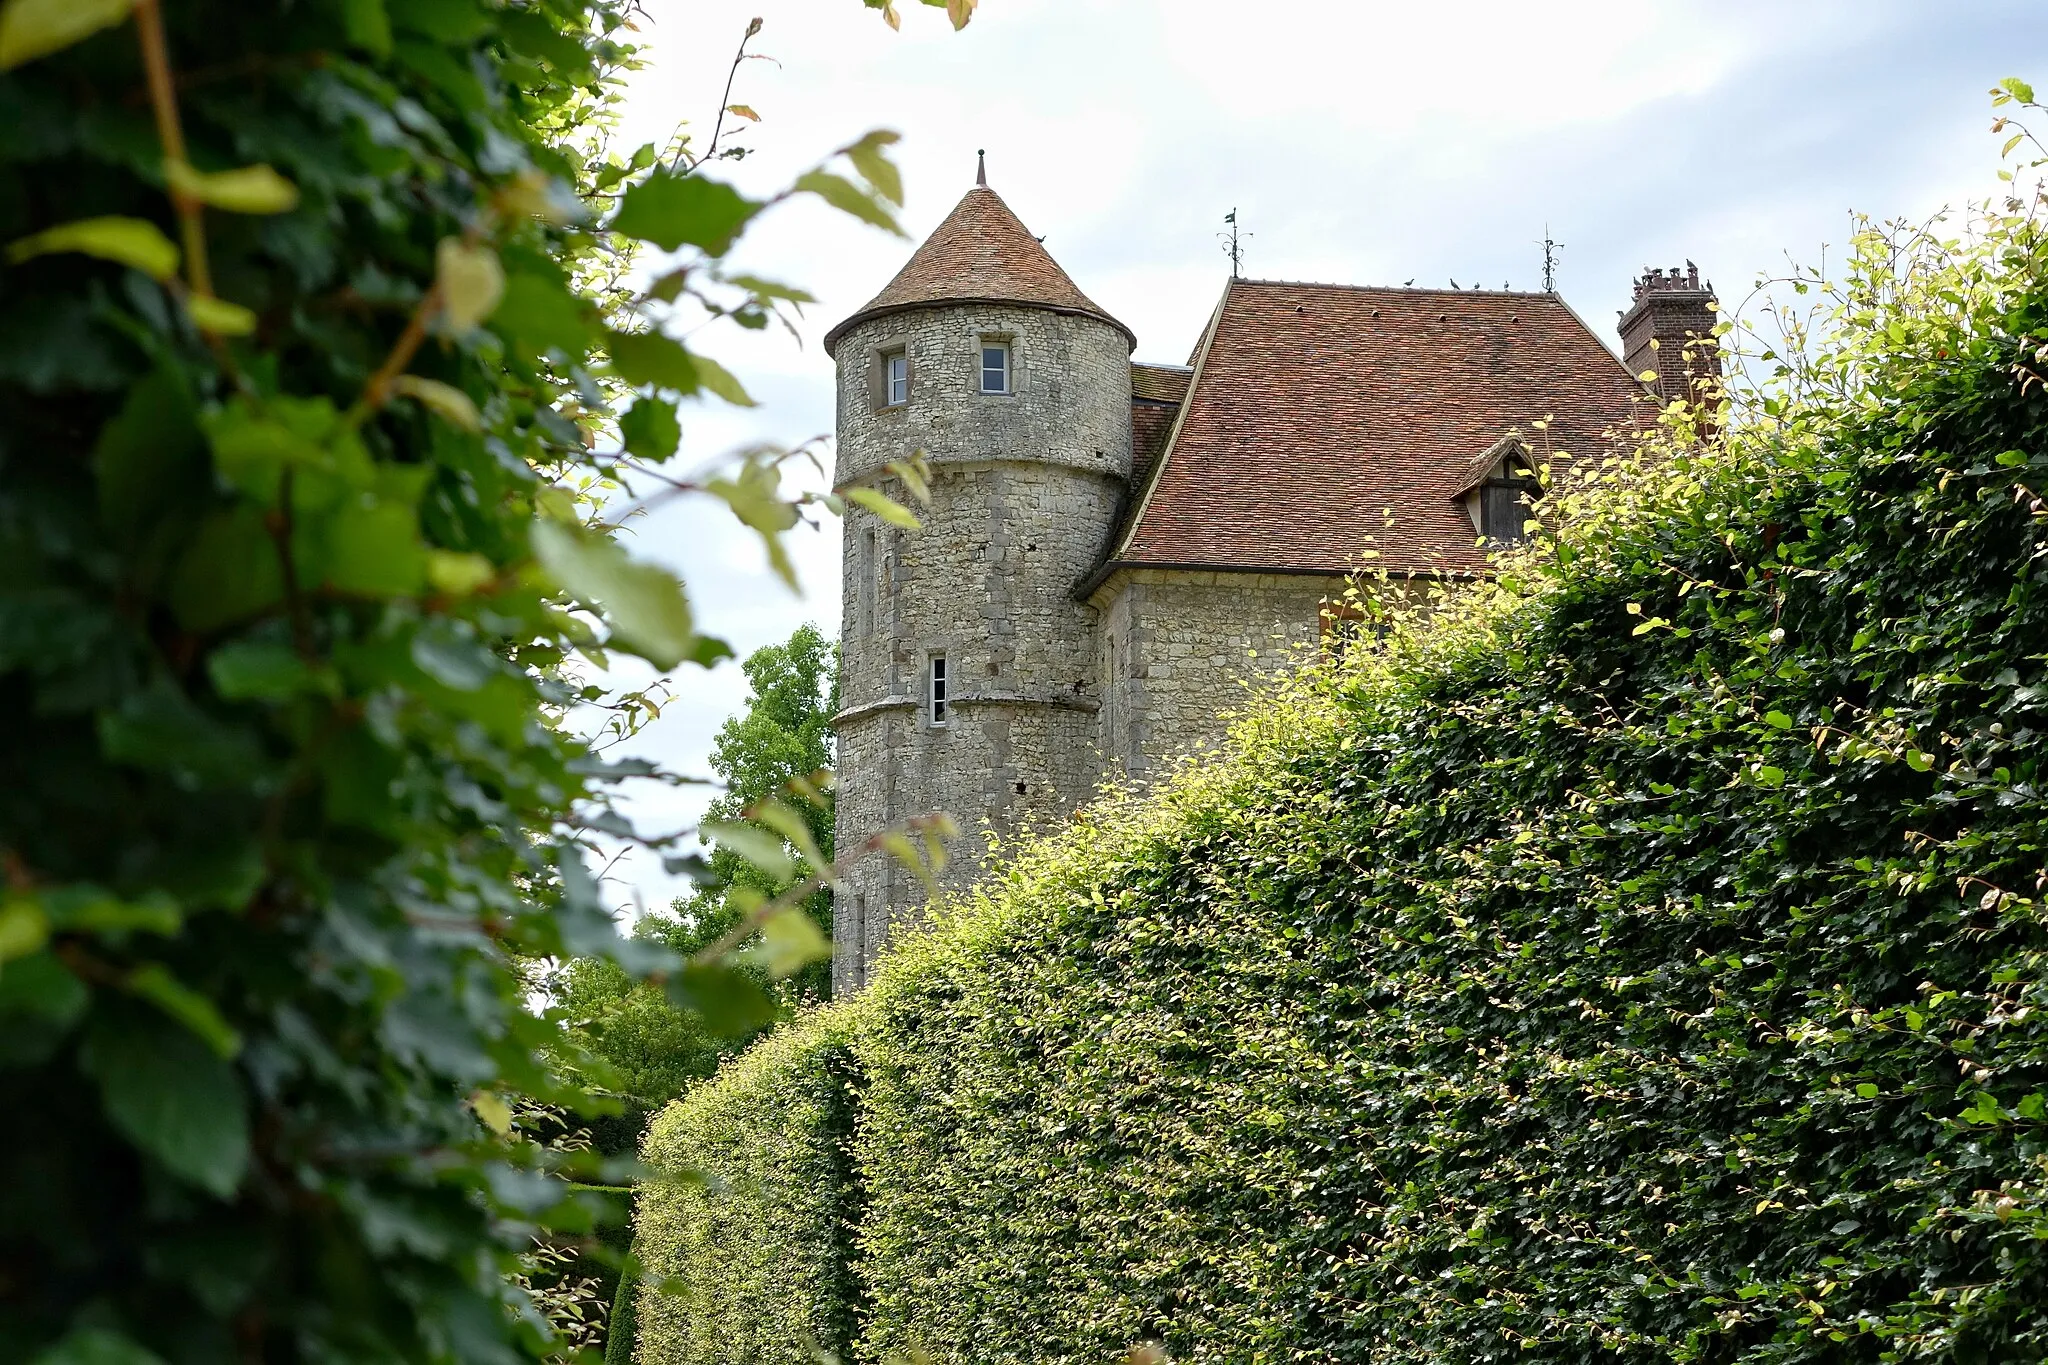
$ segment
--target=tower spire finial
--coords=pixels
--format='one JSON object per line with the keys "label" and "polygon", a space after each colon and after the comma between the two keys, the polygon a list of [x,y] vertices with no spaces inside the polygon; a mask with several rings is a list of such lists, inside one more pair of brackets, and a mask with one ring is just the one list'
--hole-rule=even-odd
{"label": "tower spire finial", "polygon": [[987,186],[985,163],[985,149],[977,150],[977,185],[983,187]]}

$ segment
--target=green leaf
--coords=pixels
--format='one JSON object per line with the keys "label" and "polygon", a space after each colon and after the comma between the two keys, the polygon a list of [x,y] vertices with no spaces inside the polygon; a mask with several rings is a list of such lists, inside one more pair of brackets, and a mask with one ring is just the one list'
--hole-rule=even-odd
{"label": "green leaf", "polygon": [[2034,99],[2034,90],[2030,83],[2018,77],[2008,77],[2000,82],[2000,87],[2022,103],[2031,103]]}
{"label": "green leaf", "polygon": [[132,545],[159,522],[181,520],[192,504],[205,496],[210,481],[196,409],[182,377],[167,370],[156,370],[133,387],[118,415],[102,428],[92,456],[102,522],[118,540]]}
{"label": "green leaf", "polygon": [[304,694],[334,695],[339,685],[330,668],[316,668],[289,646],[273,642],[244,641],[227,644],[208,656],[207,669],[216,691],[227,700],[281,700]]}
{"label": "green leaf", "polygon": [[609,332],[606,342],[614,370],[628,385],[657,387],[688,395],[698,391],[700,384],[693,356],[680,344],[657,332],[631,334]]}
{"label": "green leaf", "polygon": [[170,576],[170,607],[187,630],[210,630],[255,614],[285,599],[285,574],[279,562],[279,553],[261,510],[244,503],[204,520]]}
{"label": "green leaf", "polygon": [[1792,717],[1780,710],[1770,710],[1764,717],[1767,724],[1778,730],[1790,730],[1795,723]]}
{"label": "green leaf", "polygon": [[692,614],[682,584],[667,570],[630,559],[623,548],[608,536],[597,535],[550,520],[536,520],[531,532],[536,558],[557,584],[570,595],[599,608],[613,630],[615,640],[663,670],[672,669],[690,657],[696,644]]}
{"label": "green leaf", "polygon": [[258,323],[257,315],[247,308],[211,295],[187,294],[185,301],[187,312],[201,331],[218,336],[245,336],[254,332]]}
{"label": "green leaf", "polygon": [[167,1170],[223,1198],[233,1194],[246,1172],[249,1156],[245,1095],[229,1063],[188,1030],[165,1028],[148,1018],[109,1011],[94,1022],[81,1053],[81,1064],[98,1083],[108,1119],[132,1144],[156,1158]]}
{"label": "green leaf", "polygon": [[761,941],[750,955],[773,979],[784,979],[814,962],[830,959],[832,952],[831,945],[812,918],[799,908],[793,906],[781,909],[770,915],[761,926]]}
{"label": "green leaf", "polygon": [[590,304],[553,278],[527,272],[514,272],[506,278],[502,298],[491,318],[491,330],[540,354],[556,351],[571,360],[580,360],[596,336]]}
{"label": "green leaf", "polygon": [[15,896],[0,902],[0,965],[41,951],[47,942],[49,933],[48,916],[38,902],[25,896]]}
{"label": "green leaf", "polygon": [[1787,779],[1783,769],[1771,765],[1760,765],[1755,771],[1755,778],[1758,785],[1774,789],[1782,787]]}
{"label": "green leaf", "polygon": [[757,405],[737,379],[718,362],[700,353],[692,353],[690,359],[701,387],[736,407],[752,407]]}
{"label": "green leaf", "polygon": [[844,178],[822,170],[813,170],[798,178],[792,188],[797,191],[813,193],[843,212],[901,237],[907,236],[890,211],[872,196]]}
{"label": "green leaf", "polygon": [[796,864],[780,836],[752,825],[732,822],[707,822],[699,828],[699,838],[735,854],[759,870],[774,883],[785,882],[795,874]]}
{"label": "green leaf", "polygon": [[419,593],[426,579],[426,553],[418,532],[417,515],[411,506],[394,500],[365,496],[347,499],[297,541],[294,548],[312,551],[302,555],[321,583],[335,591],[375,597],[403,597]]}
{"label": "green leaf", "polygon": [[910,529],[918,529],[921,524],[912,512],[876,489],[864,487],[855,487],[843,490],[843,495],[846,499],[871,512],[889,524]]}
{"label": "green leaf", "polygon": [[1927,772],[1931,770],[1936,760],[1933,754],[1915,749],[1909,749],[1905,755],[1905,761],[1910,769],[1916,772]]}
{"label": "green leaf", "polygon": [[843,150],[845,154],[878,195],[901,208],[904,203],[904,190],[899,170],[886,158],[885,149],[900,141],[900,135],[891,131],[876,129]]}
{"label": "green leaf", "polygon": [[0,70],[8,70],[71,45],[104,28],[120,23],[131,11],[133,0],[8,0],[0,9]]}
{"label": "green leaf", "polygon": [[770,799],[748,809],[748,818],[773,830],[798,851],[798,855],[817,873],[827,873],[830,862],[816,845],[809,824],[799,812],[781,801]]}
{"label": "green leaf", "polygon": [[223,1059],[231,1059],[240,1052],[241,1037],[221,1016],[210,1000],[180,982],[161,964],[150,963],[134,969],[123,984],[130,993],[155,1005],[172,1018],[189,1029]]}
{"label": "green leaf", "polygon": [[680,424],[674,404],[651,398],[640,398],[620,419],[621,438],[625,449],[635,457],[655,463],[666,461],[675,454],[681,439]]}
{"label": "green leaf", "polygon": [[57,253],[78,253],[109,260],[137,269],[161,282],[175,275],[181,257],[178,249],[155,224],[142,219],[120,216],[101,216],[63,224],[11,243],[7,249],[7,261],[16,264],[41,255]]}
{"label": "green leaf", "polygon": [[413,398],[431,411],[464,431],[475,433],[481,431],[482,419],[476,405],[466,393],[450,384],[414,375],[400,375],[392,384],[394,394]]}
{"label": "green leaf", "polygon": [[74,1330],[58,1343],[34,1357],[32,1365],[164,1365],[163,1358],[143,1347],[124,1334],[106,1328],[88,1327]]}
{"label": "green leaf", "polygon": [[61,1025],[73,1023],[83,1012],[91,999],[87,988],[52,953],[40,952],[30,956],[10,960],[0,971],[0,1014],[26,1015]]}
{"label": "green leaf", "polygon": [[402,0],[392,9],[398,27],[448,45],[467,45],[490,31],[491,20],[473,0]]}
{"label": "green leaf", "polygon": [[609,230],[650,242],[668,252],[687,244],[698,247],[713,256],[722,256],[762,205],[745,198],[727,183],[658,169],[650,177],[628,189]]}
{"label": "green leaf", "polygon": [[748,459],[735,477],[706,480],[704,491],[725,501],[738,519],[759,535],[773,571],[793,592],[799,589],[796,571],[782,537],[798,523],[799,515],[795,506],[781,497],[779,472],[775,464],[765,459]]}
{"label": "green leaf", "polygon": [[446,237],[438,244],[436,256],[436,280],[441,293],[442,315],[450,329],[458,334],[469,330],[490,316],[499,303],[505,288],[504,274],[496,253],[486,247],[469,244],[457,237]]}
{"label": "green leaf", "polygon": [[342,0],[342,13],[345,36],[350,44],[381,59],[390,57],[392,47],[392,30],[384,0]]}
{"label": "green leaf", "polygon": [[264,215],[288,212],[300,201],[297,187],[266,163],[218,172],[199,172],[186,163],[174,160],[166,162],[166,180],[172,190],[212,207],[243,214]]}
{"label": "green leaf", "polygon": [[118,707],[99,714],[98,731],[102,751],[109,760],[140,769],[166,773],[192,790],[225,789],[250,780],[265,768],[263,753],[252,732],[240,724],[220,719],[195,704],[169,677],[161,675],[125,696]]}
{"label": "green leaf", "polygon": [[1856,1085],[1855,1092],[1861,1099],[1872,1100],[1878,1098],[1880,1092],[1878,1087],[1875,1083],[1864,1082]]}

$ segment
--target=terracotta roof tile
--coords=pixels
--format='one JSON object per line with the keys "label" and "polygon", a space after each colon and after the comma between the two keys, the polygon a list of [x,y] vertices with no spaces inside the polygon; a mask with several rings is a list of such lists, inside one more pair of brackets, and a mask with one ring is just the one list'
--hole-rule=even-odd
{"label": "terracotta roof tile", "polygon": [[1131,369],[1133,398],[1177,404],[1184,399],[1193,373],[1191,366],[1174,366],[1132,362]]}
{"label": "terracotta roof tile", "polygon": [[1131,331],[1086,297],[996,193],[982,184],[972,188],[881,292],[825,335],[825,351],[830,355],[840,336],[855,324],[877,315],[935,303],[989,301],[1032,305],[1096,317],[1118,328],[1135,345]]}
{"label": "terracotta roof tile", "polygon": [[[1378,551],[1372,566],[1396,573],[1484,571],[1486,560],[1454,495],[1482,452],[1518,428],[1540,459],[1554,452],[1585,456],[1606,448],[1605,431],[1632,422],[1641,387],[1556,295],[1350,287],[1237,280],[1230,283],[1217,313],[1178,429],[1113,556],[1115,562],[1334,572],[1361,567],[1361,551]],[[1531,424],[1549,417],[1547,432]]]}

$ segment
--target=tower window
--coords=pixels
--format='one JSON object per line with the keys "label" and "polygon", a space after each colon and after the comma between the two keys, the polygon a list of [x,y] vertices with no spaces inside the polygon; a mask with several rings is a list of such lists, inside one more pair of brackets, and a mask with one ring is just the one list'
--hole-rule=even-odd
{"label": "tower window", "polygon": [[883,406],[898,406],[906,403],[908,394],[908,367],[907,352],[902,348],[884,353],[881,358],[883,374]]}
{"label": "tower window", "polygon": [[935,726],[947,725],[949,717],[949,701],[947,663],[945,656],[936,654],[930,657],[928,673],[928,711],[930,723]]}
{"label": "tower window", "polygon": [[981,345],[980,392],[987,394],[1006,394],[1010,392],[1010,348],[1008,343],[985,341]]}

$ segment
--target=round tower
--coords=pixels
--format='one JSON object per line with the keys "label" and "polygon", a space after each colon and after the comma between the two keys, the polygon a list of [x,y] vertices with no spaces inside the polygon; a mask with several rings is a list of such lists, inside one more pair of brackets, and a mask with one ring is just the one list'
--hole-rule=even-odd
{"label": "round tower", "polygon": [[[988,834],[1011,835],[1060,820],[1090,794],[1097,779],[1096,724],[1099,695],[1091,613],[1074,592],[1100,559],[1131,475],[1130,331],[1089,300],[981,178],[881,294],[826,335],[837,373],[837,486],[875,486],[917,512],[919,529],[895,528],[863,509],[849,508],[844,527],[837,833],[841,851],[913,817],[943,810],[960,824],[941,886],[967,887],[984,868]],[[922,921],[928,896],[916,877],[885,858],[864,859],[835,901],[835,991],[857,990],[890,936]],[[919,508],[887,466],[921,454],[929,467],[930,503]]]}

